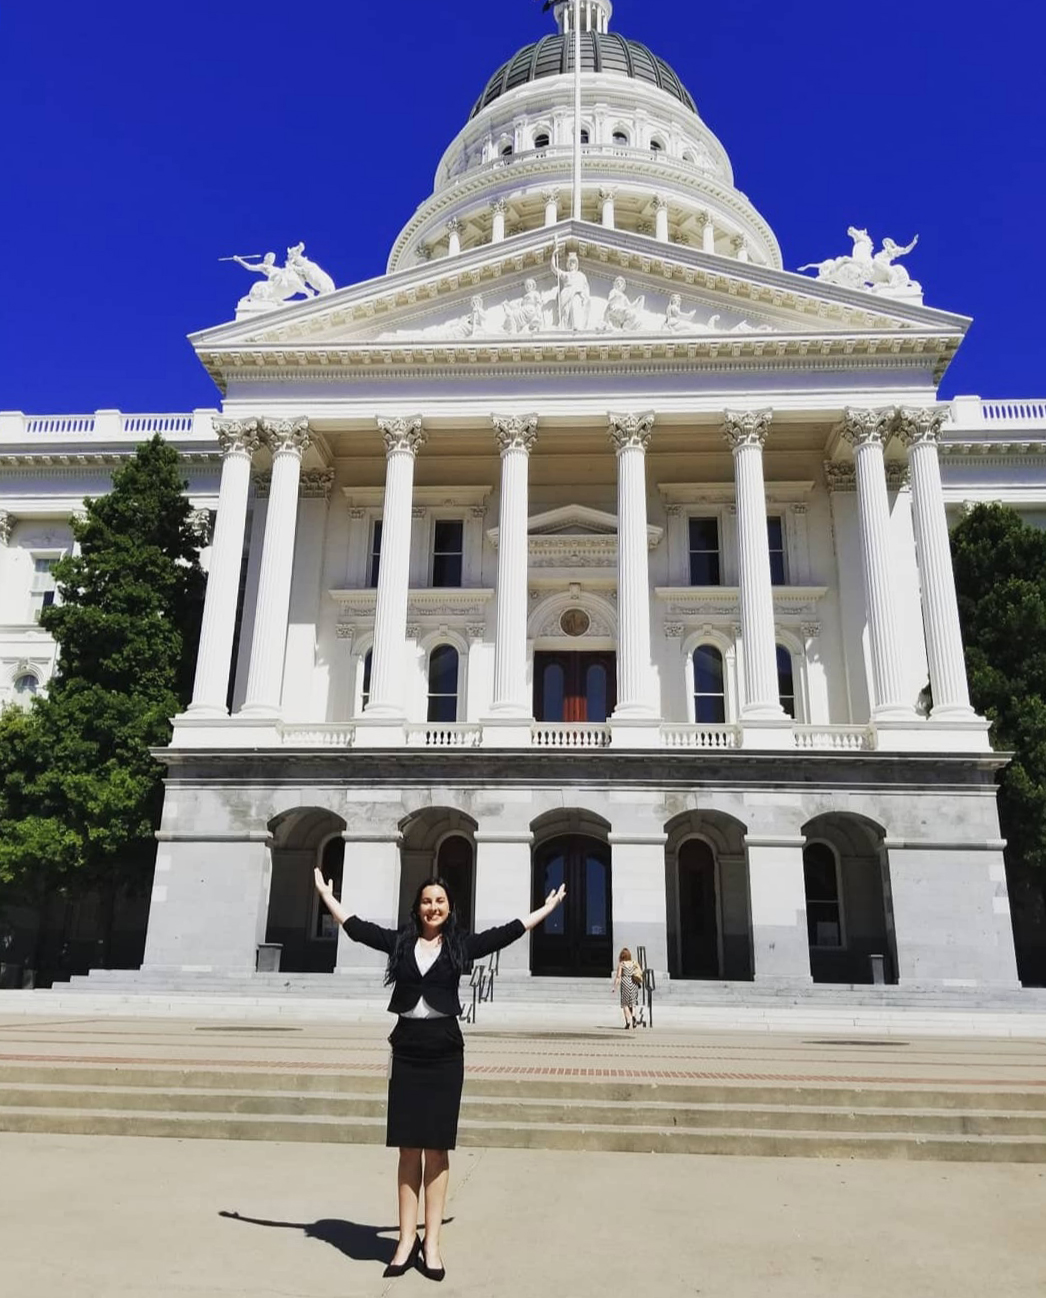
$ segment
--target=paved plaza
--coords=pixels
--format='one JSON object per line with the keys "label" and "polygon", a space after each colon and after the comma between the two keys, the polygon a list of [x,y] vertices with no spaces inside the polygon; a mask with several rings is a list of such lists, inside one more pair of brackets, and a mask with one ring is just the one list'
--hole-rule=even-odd
{"label": "paved plaza", "polygon": [[[663,1155],[519,1149],[461,1149],[454,1155],[444,1251],[449,1276],[440,1293],[481,1298],[521,1295],[740,1298],[873,1297],[918,1298],[1046,1295],[1046,1169],[1037,1165]],[[394,1155],[379,1146],[0,1133],[3,1293],[41,1298],[269,1298],[363,1298],[430,1291],[421,1275],[381,1279],[395,1239]],[[820,1038],[802,1034],[598,1031],[489,1026],[468,1030],[468,1067],[474,1076],[766,1079],[796,1082],[1046,1087],[1046,1042],[1024,1040]],[[385,1067],[387,1022],[303,1024],[36,1015],[0,1018],[0,1061],[113,1062],[127,1067],[198,1066],[376,1073]]]}
{"label": "paved plaza", "polygon": [[[1028,1298],[1046,1293],[1046,1174],[1036,1167],[640,1155],[468,1149],[454,1155],[443,1250],[449,1276],[440,1293],[478,1298],[626,1294],[636,1298],[763,1298],[878,1297],[917,1298]],[[0,1141],[4,1293],[42,1298],[270,1298],[370,1298],[431,1292],[431,1285],[415,1272],[393,1282],[380,1277],[394,1245],[394,1155],[379,1147],[81,1137],[2,1135]]]}

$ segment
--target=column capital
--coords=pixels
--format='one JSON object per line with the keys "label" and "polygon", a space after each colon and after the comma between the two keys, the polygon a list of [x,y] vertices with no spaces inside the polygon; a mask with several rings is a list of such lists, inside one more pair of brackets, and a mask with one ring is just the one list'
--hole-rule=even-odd
{"label": "column capital", "polygon": [[379,416],[377,422],[384,439],[387,455],[404,450],[414,456],[424,443],[425,437],[422,427],[422,417],[416,416],[387,418]]}
{"label": "column capital", "polygon": [[660,210],[667,209],[669,205],[668,197],[662,194],[656,194],[653,199],[653,205],[656,210]]}
{"label": "column capital", "polygon": [[724,411],[723,435],[734,452],[745,447],[754,446],[762,448],[768,435],[773,413],[771,409],[765,408],[760,410],[748,411]]}
{"label": "column capital", "polygon": [[747,235],[739,232],[731,236],[730,243],[736,254],[739,253],[743,248],[747,248],[748,244]]}
{"label": "column capital", "polygon": [[941,435],[941,429],[948,411],[942,408],[928,407],[923,408],[901,407],[896,412],[893,429],[906,447],[928,444],[939,444]]}
{"label": "column capital", "polygon": [[330,468],[303,470],[299,480],[299,494],[302,499],[320,499],[329,500],[335,476],[335,470]]}
{"label": "column capital", "polygon": [[825,461],[823,465],[824,478],[829,493],[842,492],[854,492],[856,488],[856,465],[851,461]]}
{"label": "column capital", "polygon": [[704,227],[712,220],[711,215],[707,210],[699,210],[693,213],[693,218],[699,229],[703,231]]}
{"label": "column capital", "polygon": [[447,222],[445,227],[448,234],[459,234],[463,227],[463,223],[461,219],[457,217],[452,217]]}
{"label": "column capital", "polygon": [[613,200],[616,196],[617,190],[617,186],[601,186],[598,191],[601,201]]}
{"label": "column capital", "polygon": [[870,409],[848,408],[844,410],[844,415],[837,427],[843,438],[855,448],[870,444],[884,445],[891,435],[896,414],[896,407]]}
{"label": "column capital", "polygon": [[502,455],[511,450],[525,450],[528,454],[536,441],[538,417],[536,413],[519,416],[499,416],[495,414],[491,416],[495,434]]}
{"label": "column capital", "polygon": [[641,413],[608,413],[609,436],[618,453],[626,449],[640,449],[645,451],[651,436],[656,416],[652,410]]}
{"label": "column capital", "polygon": [[258,421],[261,439],[274,456],[282,452],[294,452],[300,457],[311,444],[309,420],[306,416],[292,419],[273,419],[263,418]]}
{"label": "column capital", "polygon": [[557,203],[560,195],[560,190],[557,186],[553,188],[546,188],[541,191],[541,196],[544,204],[548,205],[553,203]]}
{"label": "column capital", "polygon": [[223,457],[230,454],[242,454],[251,455],[262,444],[258,418],[251,417],[240,420],[220,418],[212,420],[212,425],[220,447]]}
{"label": "column capital", "polygon": [[491,201],[490,206],[492,212],[499,214],[504,214],[507,209],[507,199],[500,197]]}
{"label": "column capital", "polygon": [[886,462],[884,466],[887,485],[888,490],[894,492],[902,490],[910,484],[910,471],[907,463],[890,460]]}
{"label": "column capital", "polygon": [[15,519],[11,513],[5,510],[0,510],[0,544],[6,546],[9,542]]}

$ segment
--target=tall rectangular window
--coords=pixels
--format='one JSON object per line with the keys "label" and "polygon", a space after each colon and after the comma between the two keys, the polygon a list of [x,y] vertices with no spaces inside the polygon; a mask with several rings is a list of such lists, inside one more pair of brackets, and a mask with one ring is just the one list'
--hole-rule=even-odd
{"label": "tall rectangular window", "polygon": [[53,570],[59,557],[45,557],[35,556],[34,561],[34,570],[30,595],[31,607],[31,621],[38,621],[42,610],[50,606],[55,602],[56,586]]}
{"label": "tall rectangular window", "polygon": [[771,580],[774,586],[783,586],[787,584],[785,557],[784,522],[782,516],[768,516],[767,522]]}
{"label": "tall rectangular window", "polygon": [[433,587],[458,587],[462,586],[463,560],[463,522],[459,520],[436,520],[434,528],[432,583]]}
{"label": "tall rectangular window", "polygon": [[689,522],[689,585],[694,586],[717,586],[721,584],[720,539],[718,519],[714,517],[690,517]]}
{"label": "tall rectangular window", "polygon": [[368,573],[368,587],[377,588],[380,565],[382,530],[382,520],[375,520],[373,524]]}

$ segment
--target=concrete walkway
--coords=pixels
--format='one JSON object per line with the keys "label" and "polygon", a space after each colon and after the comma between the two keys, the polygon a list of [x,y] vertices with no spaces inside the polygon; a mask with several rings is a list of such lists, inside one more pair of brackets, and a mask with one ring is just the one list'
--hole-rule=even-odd
{"label": "concrete walkway", "polygon": [[393,1282],[380,1278],[394,1243],[394,1155],[374,1147],[0,1134],[3,1293],[43,1298],[371,1298],[439,1293],[474,1298],[590,1298],[627,1294],[631,1298],[839,1298],[983,1298],[987,1293],[1022,1298],[1046,1295],[1046,1173],[1033,1167],[820,1161],[497,1150],[460,1151],[452,1158],[452,1183],[443,1242],[448,1281],[438,1290],[415,1272]]}
{"label": "concrete walkway", "polygon": [[[676,1081],[841,1083],[928,1086],[958,1084],[981,1088],[1046,1087],[1046,1040],[947,1037],[889,1037],[696,1031],[665,1028],[627,1033],[620,1029],[531,1020],[506,1026],[489,1022],[465,1029],[467,1072],[476,1076],[582,1077]],[[0,1016],[0,1062],[95,1062],[132,1066],[274,1068],[309,1072],[386,1073],[392,1016],[384,1014],[376,1021],[347,1023],[191,1019]]]}

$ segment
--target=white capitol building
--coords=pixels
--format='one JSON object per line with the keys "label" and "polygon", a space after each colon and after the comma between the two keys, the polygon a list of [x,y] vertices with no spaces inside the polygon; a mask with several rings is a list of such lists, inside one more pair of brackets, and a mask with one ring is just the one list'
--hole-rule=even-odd
{"label": "white capitol building", "polygon": [[554,7],[560,30],[525,48],[495,73],[437,167],[434,189],[396,239],[383,277],[339,289],[298,248],[261,266],[233,321],[192,335],[193,347],[221,393],[222,409],[170,415],[0,416],[0,700],[45,687],[55,650],[34,619],[53,591],[50,566],[72,543],[68,516],[156,429],[182,452],[194,507],[214,513],[206,604],[193,703],[174,723],[143,970],[249,972],[260,942],[280,943],[284,971],[346,972],[372,963],[316,911],[312,866],[344,873],[343,893],[364,917],[395,925],[421,879],[439,871],[455,884],[472,927],[506,920],[565,880],[568,902],[541,931],[502,954],[502,976],[607,974],[620,945],[641,946],[661,976],[785,984],[871,982],[875,955],[900,985],[1017,985],[989,729],[969,704],[947,532],[968,501],[1002,500],[1038,523],[1046,516],[1046,401],[937,400],[937,388],[971,321],[927,305],[901,260],[909,250],[852,229],[853,250],[805,273],[785,269],[774,231],[734,183],[730,160],[673,70],[646,47],[610,31],[610,0],[583,0],[580,220],[571,215],[574,123],[569,4]]}

